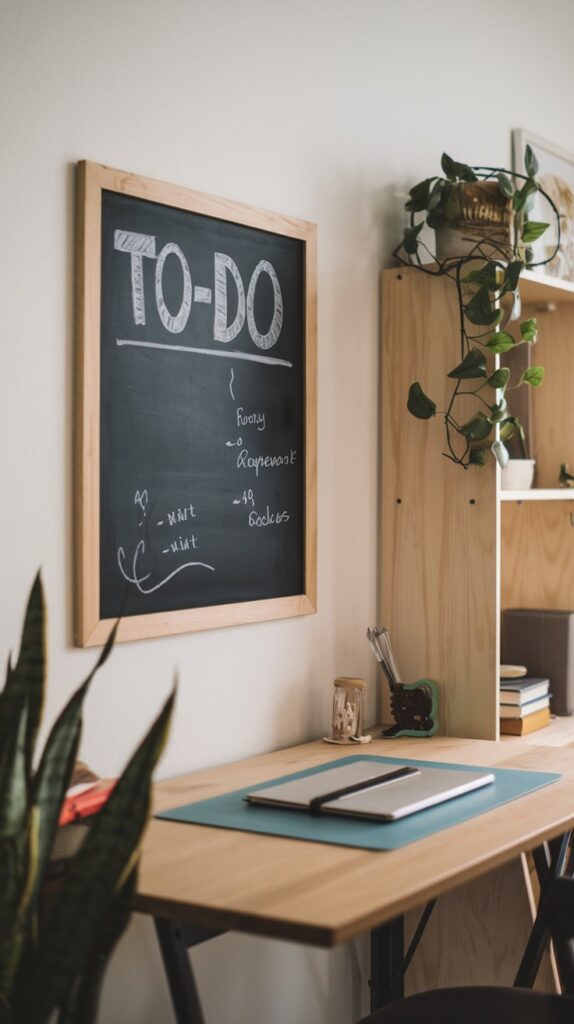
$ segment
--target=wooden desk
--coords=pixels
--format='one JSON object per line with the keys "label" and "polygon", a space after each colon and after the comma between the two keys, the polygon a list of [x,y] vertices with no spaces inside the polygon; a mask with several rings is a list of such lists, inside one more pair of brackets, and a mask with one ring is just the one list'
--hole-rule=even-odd
{"label": "wooden desk", "polygon": [[[425,740],[375,741],[360,752],[429,759],[449,763],[559,771],[564,778],[547,788],[394,852],[372,852],[234,831],[155,820],[151,822],[145,839],[136,909],[158,918],[181,921],[211,931],[234,930],[329,947],[374,929],[437,896],[517,858],[523,852],[574,827],[574,749],[526,745],[518,738],[503,743],[435,737]],[[331,747],[319,741],[163,782],[155,788],[155,809],[162,810],[341,758],[348,748]]]}

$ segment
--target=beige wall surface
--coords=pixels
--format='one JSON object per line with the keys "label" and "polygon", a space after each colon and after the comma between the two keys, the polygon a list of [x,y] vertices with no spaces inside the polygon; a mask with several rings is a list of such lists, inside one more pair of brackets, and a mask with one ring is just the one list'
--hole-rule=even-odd
{"label": "beige wall surface", "polygon": [[[180,695],[171,740],[160,770],[163,777],[305,740],[326,730],[334,675],[367,677],[373,712],[376,674],[364,637],[365,625],[375,622],[378,410],[378,279],[401,229],[404,194],[413,183],[436,171],[443,148],[459,161],[508,164],[511,128],[521,126],[574,150],[571,115],[574,11],[570,0],[486,0],[474,11],[451,0],[313,0],[165,0],[161,5],[144,0],[3,0],[0,4],[0,199],[2,234],[0,407],[2,411],[0,533],[2,546],[0,656],[16,645],[26,591],[38,566],[42,564],[49,602],[50,682],[46,726],[93,662],[94,653],[72,648],[72,418],[74,163],[84,158],[318,223],[319,361],[319,450],[318,615],[122,645],[115,651],[89,697],[82,753],[103,774],[117,773],[169,688],[177,668]],[[228,936],[194,953],[208,1021],[259,1024],[344,1024],[366,1008],[366,944],[323,954],[271,942]],[[102,1021],[148,1024],[172,1019],[150,923],[137,920],[121,943],[105,985]]]}

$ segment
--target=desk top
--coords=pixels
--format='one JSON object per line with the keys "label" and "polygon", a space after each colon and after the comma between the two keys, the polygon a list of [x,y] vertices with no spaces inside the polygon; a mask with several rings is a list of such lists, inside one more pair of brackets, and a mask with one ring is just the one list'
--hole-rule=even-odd
{"label": "desk top", "polygon": [[[524,745],[520,738],[503,743],[435,737],[424,740],[375,741],[362,751],[372,754],[501,767],[554,771],[564,774],[558,783],[394,852],[373,852],[222,829],[153,820],[145,836],[136,908],[140,912],[181,919],[212,930],[237,930],[328,947],[347,940],[511,860],[520,853],[574,826],[574,748]],[[339,759],[347,749],[318,741],[161,782],[155,788],[154,810],[163,810]]]}

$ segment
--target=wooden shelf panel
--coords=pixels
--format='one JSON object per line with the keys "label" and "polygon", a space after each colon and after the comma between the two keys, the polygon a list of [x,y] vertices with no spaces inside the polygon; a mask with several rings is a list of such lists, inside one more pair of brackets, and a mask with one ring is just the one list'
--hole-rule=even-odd
{"label": "wooden shelf panel", "polygon": [[566,488],[534,488],[527,490],[501,490],[499,493],[500,500],[505,502],[524,501],[574,501],[574,488],[570,489]]}

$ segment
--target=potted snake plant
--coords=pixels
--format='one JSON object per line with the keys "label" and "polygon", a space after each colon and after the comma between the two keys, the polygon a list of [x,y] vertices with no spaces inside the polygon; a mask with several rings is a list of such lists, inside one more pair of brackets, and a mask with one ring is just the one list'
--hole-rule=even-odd
{"label": "potted snake plant", "polygon": [[114,638],[114,629],[94,669],[64,707],[52,729],[38,761],[35,755],[45,693],[45,614],[42,584],[38,575],[31,591],[24,621],[19,658],[14,666],[9,658],[5,684],[0,699],[0,1024],[92,1024],[96,1018],[100,985],[107,959],[129,920],[131,897],[136,886],[140,845],[149,811],[151,776],[166,740],[174,699],[172,693],[126,767],[67,868],[47,910],[42,907],[53,842],[80,741],[83,703],[95,674],[110,654]]}

